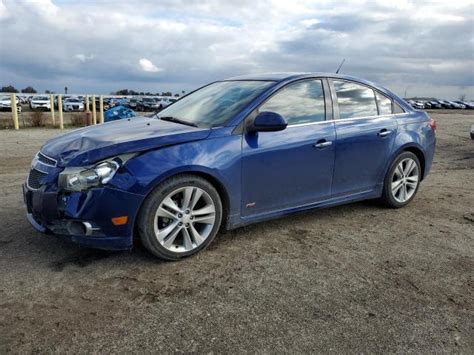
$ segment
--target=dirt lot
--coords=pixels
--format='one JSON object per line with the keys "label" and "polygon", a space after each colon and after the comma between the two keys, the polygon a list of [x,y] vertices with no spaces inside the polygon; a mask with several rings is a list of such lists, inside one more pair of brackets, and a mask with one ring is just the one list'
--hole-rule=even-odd
{"label": "dirt lot", "polygon": [[209,249],[195,257],[176,263],[158,262],[139,247],[131,252],[109,253],[83,249],[51,236],[44,236],[34,232],[25,219],[20,187],[25,178],[32,156],[47,138],[59,134],[59,130],[40,130],[0,131],[0,295],[0,352],[216,352],[416,352],[474,353],[474,141],[469,140],[469,128],[474,122],[473,112],[440,111],[432,114],[438,123],[438,146],[433,170],[421,187],[415,200],[405,209],[389,210],[372,201],[305,213],[236,230],[220,236]]}

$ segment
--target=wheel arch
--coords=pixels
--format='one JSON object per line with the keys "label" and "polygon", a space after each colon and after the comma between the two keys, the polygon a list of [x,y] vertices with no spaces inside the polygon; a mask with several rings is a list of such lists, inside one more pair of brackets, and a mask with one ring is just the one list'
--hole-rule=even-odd
{"label": "wheel arch", "polygon": [[[183,170],[177,170],[169,172],[166,175],[155,181],[147,191],[137,211],[137,215],[142,208],[144,203],[147,198],[159,185],[172,178],[183,175],[194,175],[202,178],[209,182],[217,191],[221,200],[223,210],[222,217],[222,226],[226,226],[228,217],[230,213],[230,199],[229,194],[222,181],[217,177],[213,174],[196,166],[195,168]],[[136,224],[136,218],[135,221]]]}
{"label": "wheel arch", "polygon": [[200,177],[208,181],[217,191],[221,200],[222,205],[223,209],[223,214],[222,219],[224,223],[223,225],[227,225],[227,218],[229,214],[230,208],[230,201],[229,197],[228,192],[224,185],[218,178],[211,174],[206,172],[195,170],[197,171],[190,171],[181,174],[188,175],[195,175]]}
{"label": "wheel arch", "polygon": [[387,167],[386,167],[384,176],[387,174],[388,170],[392,164],[399,155],[404,152],[410,152],[414,154],[418,159],[420,163],[421,167],[421,181],[424,179],[425,175],[425,169],[426,163],[425,158],[425,154],[421,146],[419,146],[415,144],[407,144],[400,147],[394,153],[391,158]]}
{"label": "wheel arch", "polygon": [[421,182],[424,178],[425,174],[425,157],[424,153],[421,149],[421,148],[414,146],[409,146],[404,149],[403,150],[403,151],[407,151],[412,153],[416,155],[420,163],[421,167]]}

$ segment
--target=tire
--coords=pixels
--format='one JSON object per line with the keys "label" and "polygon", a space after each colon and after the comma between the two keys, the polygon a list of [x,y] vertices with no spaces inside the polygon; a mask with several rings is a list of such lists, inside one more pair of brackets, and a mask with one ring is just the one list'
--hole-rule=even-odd
{"label": "tire", "polygon": [[178,260],[193,255],[206,248],[216,236],[220,228],[223,212],[222,203],[218,191],[206,180],[196,175],[180,175],[166,180],[158,186],[149,194],[140,210],[137,222],[138,231],[142,243],[147,250],[159,258],[166,260]]}
{"label": "tire", "polygon": [[406,151],[400,154],[392,163],[385,177],[382,197],[381,199],[383,203],[392,208],[400,208],[406,206],[415,196],[418,190],[420,184],[422,171],[421,170],[421,165],[416,155],[410,152]]}

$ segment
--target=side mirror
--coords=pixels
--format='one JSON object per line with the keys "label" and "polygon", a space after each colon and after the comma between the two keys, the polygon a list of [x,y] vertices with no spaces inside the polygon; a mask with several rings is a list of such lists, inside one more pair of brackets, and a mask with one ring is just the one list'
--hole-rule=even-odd
{"label": "side mirror", "polygon": [[273,112],[264,111],[259,113],[255,118],[253,122],[248,129],[248,131],[253,132],[264,132],[279,131],[284,130],[287,126],[287,122],[280,114]]}

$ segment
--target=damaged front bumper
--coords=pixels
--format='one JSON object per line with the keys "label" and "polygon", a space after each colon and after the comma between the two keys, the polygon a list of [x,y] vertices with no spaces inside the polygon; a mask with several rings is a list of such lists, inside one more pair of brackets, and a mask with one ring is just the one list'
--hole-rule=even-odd
{"label": "damaged front bumper", "polygon": [[[136,216],[144,196],[109,187],[96,187],[84,192],[65,193],[56,191],[48,191],[44,185],[39,189],[31,189],[24,183],[23,188],[24,199],[27,209],[27,218],[33,228],[42,233],[53,234],[66,237],[74,242],[88,247],[109,250],[126,250],[131,248],[133,244],[133,227]],[[127,223],[115,225],[112,218],[127,216]]]}

